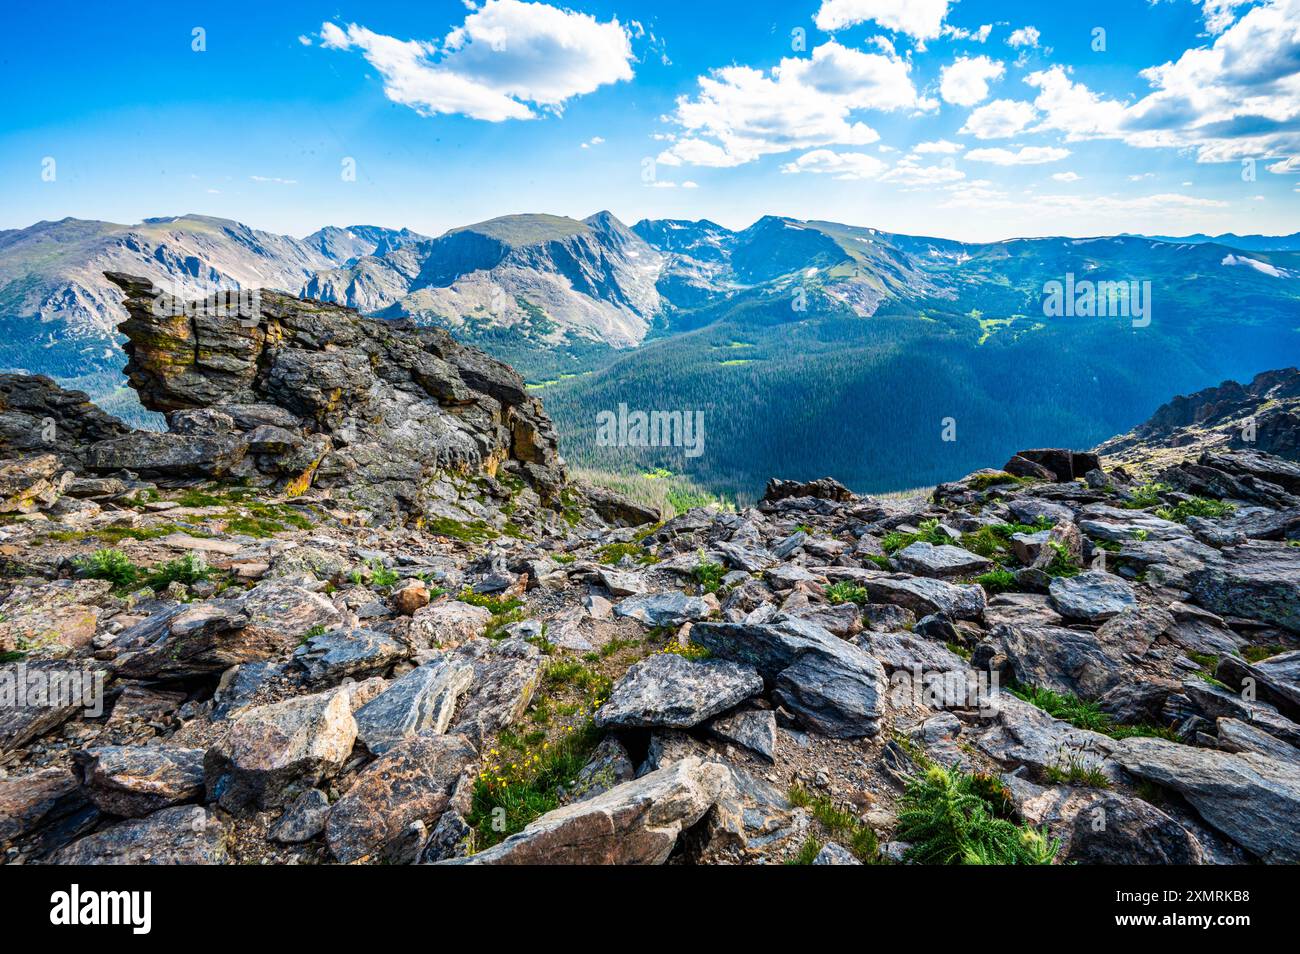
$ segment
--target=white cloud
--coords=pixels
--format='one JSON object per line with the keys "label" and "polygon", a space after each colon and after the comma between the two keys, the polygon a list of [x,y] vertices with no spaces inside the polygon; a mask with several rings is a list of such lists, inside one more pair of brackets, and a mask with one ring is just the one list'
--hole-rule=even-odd
{"label": "white cloud", "polygon": [[1082,177],[1072,171],[1067,171],[1065,172],[1055,173],[1050,177],[1054,180],[1062,182],[1072,182],[1079,181]]}
{"label": "white cloud", "polygon": [[302,45],[309,47],[313,45],[313,41],[310,36],[304,35],[298,35],[298,42]]}
{"label": "white cloud", "polygon": [[981,148],[968,151],[964,157],[967,161],[987,162],[1004,166],[1038,164],[1058,161],[1071,155],[1070,150],[1057,147],[1031,146],[1023,146],[1017,151],[1001,148]]}
{"label": "white cloud", "polygon": [[695,189],[699,187],[697,183],[692,180],[686,180],[681,183],[681,187],[685,189]]}
{"label": "white cloud", "polygon": [[823,0],[814,18],[815,25],[821,30],[832,31],[857,24],[872,21],[886,29],[907,35],[920,42],[940,37],[951,0]]}
{"label": "white cloud", "polygon": [[969,40],[982,44],[986,42],[993,28],[993,24],[984,24],[974,31],[948,24],[945,24],[942,29],[942,35],[947,38],[963,40]]}
{"label": "white cloud", "polygon": [[986,98],[989,92],[989,82],[999,79],[1004,75],[1005,69],[1002,63],[983,55],[975,57],[962,57],[941,68],[940,94],[945,101],[960,106],[973,106]]}
{"label": "white cloud", "polygon": [[965,148],[963,145],[946,140],[941,139],[936,141],[925,142],[918,144],[913,148],[913,152],[920,154],[928,154],[932,153],[945,154],[952,154],[960,152]]}
{"label": "white cloud", "polygon": [[1300,173],[1300,156],[1295,157],[1291,157],[1269,164],[1266,168],[1269,173],[1279,174]]}
{"label": "white cloud", "polygon": [[965,174],[950,160],[938,165],[923,165],[917,160],[911,157],[906,157],[882,177],[882,181],[894,182],[907,187],[923,187],[946,186],[965,179]]}
{"label": "white cloud", "polygon": [[1041,36],[1040,32],[1035,26],[1026,26],[1015,30],[1010,34],[1006,42],[1010,47],[1038,47]]}
{"label": "white cloud", "polygon": [[286,185],[296,185],[298,180],[278,177],[270,177],[258,175],[250,175],[249,180],[260,183]]}
{"label": "white cloud", "polygon": [[864,110],[888,111],[933,109],[938,103],[919,96],[910,76],[911,64],[891,52],[867,53],[831,42],[816,47],[809,57],[785,58],[769,71],[743,66],[728,66],[698,78],[699,95],[679,97],[670,120],[682,130],[679,139],[657,159],[668,165],[687,164],[726,167],[744,164],[770,154],[835,145],[867,145],[880,139],[875,130],[853,115]]}
{"label": "white cloud", "polygon": [[972,111],[958,133],[972,135],[980,139],[1008,138],[1019,133],[1034,120],[1037,114],[1034,105],[1028,102],[1003,99],[991,102]]}
{"label": "white cloud", "polygon": [[589,140],[581,143],[581,148],[586,149],[603,144],[606,140],[602,137],[598,136],[594,136]]}
{"label": "white cloud", "polygon": [[809,173],[829,174],[841,180],[872,179],[878,177],[887,167],[886,163],[870,155],[863,153],[839,153],[826,149],[819,149],[804,154],[797,159],[782,166],[781,171],[787,174]]}
{"label": "white cloud", "polygon": [[321,26],[322,47],[337,50],[358,50],[382,77],[388,99],[426,114],[460,114],[491,122],[536,118],[535,106],[558,111],[568,99],[592,92],[603,85],[631,79],[633,56],[628,32],[616,19],[603,23],[589,15],[567,11],[541,3],[525,3],[518,0],[490,0],[468,14],[463,24],[449,32],[442,42],[396,39],[351,23],[345,29],[328,22]]}
{"label": "white cloud", "polygon": [[1225,31],[1236,20],[1236,8],[1248,5],[1255,0],[1202,0],[1202,10],[1206,28],[1209,33],[1216,35]]}
{"label": "white cloud", "polygon": [[1226,162],[1244,158],[1295,155],[1300,147],[1300,0],[1266,0],[1223,29],[1210,46],[1188,49],[1176,59],[1140,72],[1154,91],[1130,105],[1104,98],[1071,79],[1060,65],[1028,76],[1025,80],[1041,89],[1034,105],[1046,115],[1041,128],[1063,130],[1069,139],[1114,138],[1136,147],[1193,148],[1200,162]]}

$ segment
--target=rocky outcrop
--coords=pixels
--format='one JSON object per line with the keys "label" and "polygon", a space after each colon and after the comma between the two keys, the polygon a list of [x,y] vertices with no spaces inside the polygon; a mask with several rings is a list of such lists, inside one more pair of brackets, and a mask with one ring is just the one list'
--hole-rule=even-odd
{"label": "rocky outcrop", "polygon": [[383,520],[439,515],[438,499],[450,497],[442,484],[454,478],[511,477],[532,487],[544,501],[555,499],[565,478],[551,424],[516,372],[478,350],[462,346],[441,329],[365,319],[353,310],[268,291],[258,292],[254,315],[215,314],[202,303],[185,303],[157,291],[147,279],[112,272],[108,276],[126,294],[126,375],[147,408],[169,414],[167,434],[127,434],[92,443],[87,452],[90,468],[103,472],[125,469],[161,477],[221,476],[299,492],[311,487],[330,489]]}

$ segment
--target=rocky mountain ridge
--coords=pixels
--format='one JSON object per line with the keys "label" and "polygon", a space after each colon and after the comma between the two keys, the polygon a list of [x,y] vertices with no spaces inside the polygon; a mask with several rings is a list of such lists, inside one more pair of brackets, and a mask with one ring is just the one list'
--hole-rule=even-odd
{"label": "rocky mountain ridge", "polygon": [[[280,409],[302,430],[403,459],[406,435],[368,401],[398,402],[415,416],[478,406],[509,377],[471,350],[432,335],[448,368],[419,364],[434,351],[375,342],[365,320],[332,306],[272,298],[257,328],[162,322],[140,314],[147,283],[117,275],[130,297],[133,383],[172,415],[172,439],[191,455],[190,470],[152,479],[104,455],[139,437],[51,382],[15,377],[0,382],[0,680],[27,687],[103,687],[98,693],[0,699],[0,846],[8,863],[1113,863],[1128,864],[1297,863],[1300,849],[1300,465],[1257,450],[1215,449],[1142,480],[1090,453],[1043,447],[910,498],[861,497],[834,480],[772,481],[760,505],[737,513],[697,508],[662,523],[624,507],[620,528],[599,513],[600,494],[561,486],[558,514],[536,489],[495,494],[487,477],[450,482],[459,516],[381,522],[344,487],[314,483],[302,493],[257,462],[230,483],[218,413],[237,423],[235,441],[255,457],[273,422],[243,425]],[[377,380],[356,390],[311,357],[373,353]],[[477,413],[461,418],[475,438],[498,441],[497,420]],[[502,414],[530,409],[497,399]]]}

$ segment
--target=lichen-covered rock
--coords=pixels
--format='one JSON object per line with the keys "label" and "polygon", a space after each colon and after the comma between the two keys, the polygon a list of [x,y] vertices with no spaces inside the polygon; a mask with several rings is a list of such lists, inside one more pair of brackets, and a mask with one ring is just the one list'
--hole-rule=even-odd
{"label": "lichen-covered rock", "polygon": [[438,734],[446,731],[458,700],[470,686],[474,678],[474,667],[468,661],[452,656],[442,656],[405,674],[357,711],[358,738],[372,754],[382,754],[409,737],[418,734]]}
{"label": "lichen-covered rock", "polygon": [[[257,314],[242,322],[194,309],[161,293],[146,279],[114,272],[106,275],[125,292],[126,375],[148,409],[167,412],[207,409],[221,415],[221,427],[205,420],[187,433],[115,436],[92,446],[88,455],[102,471],[126,467],[177,476],[249,476],[267,484],[300,492],[308,486],[327,488],[387,521],[440,515],[427,489],[440,472],[470,472],[492,476],[507,470],[546,500],[556,498],[565,481],[553,427],[516,372],[475,349],[460,345],[443,329],[363,318],[354,310],[265,290],[258,293]],[[236,412],[246,406],[269,406],[288,412],[274,421],[254,421]]]}
{"label": "lichen-covered rock", "polygon": [[66,865],[115,864],[138,865],[177,865],[224,864],[229,862],[228,834],[218,815],[200,806],[179,806],[160,810],[144,818],[124,822],[83,838],[57,852],[52,859],[52,863]]}
{"label": "lichen-covered rock", "polygon": [[204,762],[207,797],[232,812],[283,806],[339,769],[350,754],[358,731],[347,690],[341,689],[294,698],[249,710],[234,720],[226,737],[208,750]]}
{"label": "lichen-covered rock", "polygon": [[118,816],[141,817],[163,808],[200,798],[204,790],[203,750],[161,745],[147,746],[110,746],[90,749],[77,753],[75,761],[79,778],[91,801],[103,811]]}
{"label": "lichen-covered rock", "polygon": [[461,775],[477,758],[477,752],[467,739],[458,735],[419,735],[402,742],[374,761],[361,772],[346,793],[330,810],[325,831],[330,850],[339,861],[349,863],[381,851],[400,836],[414,821],[432,827],[448,804],[457,781]]}

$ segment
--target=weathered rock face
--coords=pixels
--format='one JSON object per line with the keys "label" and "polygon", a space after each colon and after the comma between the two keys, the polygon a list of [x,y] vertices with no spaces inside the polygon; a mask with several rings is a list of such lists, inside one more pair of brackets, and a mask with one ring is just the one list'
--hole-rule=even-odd
{"label": "weathered rock face", "polygon": [[689,757],[591,798],[546,814],[516,835],[465,860],[474,864],[661,864],[668,859],[682,831],[698,822],[715,803],[731,779],[726,766]]}
{"label": "weathered rock face", "polygon": [[597,725],[612,727],[661,727],[690,728],[762,691],[763,681],[754,669],[725,661],[692,662],[672,653],[658,653],[633,666],[614,687],[608,701],[594,714]]}
{"label": "weathered rock face", "polygon": [[545,501],[557,495],[565,479],[551,423],[513,369],[455,341],[441,329],[365,319],[352,310],[267,291],[258,293],[256,316],[221,316],[160,295],[146,279],[111,272],[108,277],[126,293],[127,376],[148,409],[169,412],[170,433],[107,436],[88,449],[95,470],[131,469],[143,474],[242,477],[280,489],[330,488],[385,520],[437,513],[437,481],[447,475],[511,476],[532,486]]}
{"label": "weathered rock face", "polygon": [[64,390],[47,377],[39,375],[0,374],[0,458],[55,452],[64,459],[65,464],[75,469],[84,464],[84,451],[90,444],[124,436],[131,429],[93,404],[84,392]]}
{"label": "weathered rock face", "polygon": [[1129,773],[1175,790],[1190,802],[1206,821],[1267,862],[1295,864],[1300,860],[1300,830],[1291,822],[1300,806],[1300,783],[1293,766],[1252,752],[1231,754],[1148,738],[1131,738],[1118,743],[1114,757]]}
{"label": "weathered rock face", "polygon": [[228,835],[218,815],[200,806],[179,806],[161,810],[141,819],[124,822],[71,844],[53,857],[52,863],[70,865],[107,864],[155,864],[160,865],[223,864],[228,860]]}

